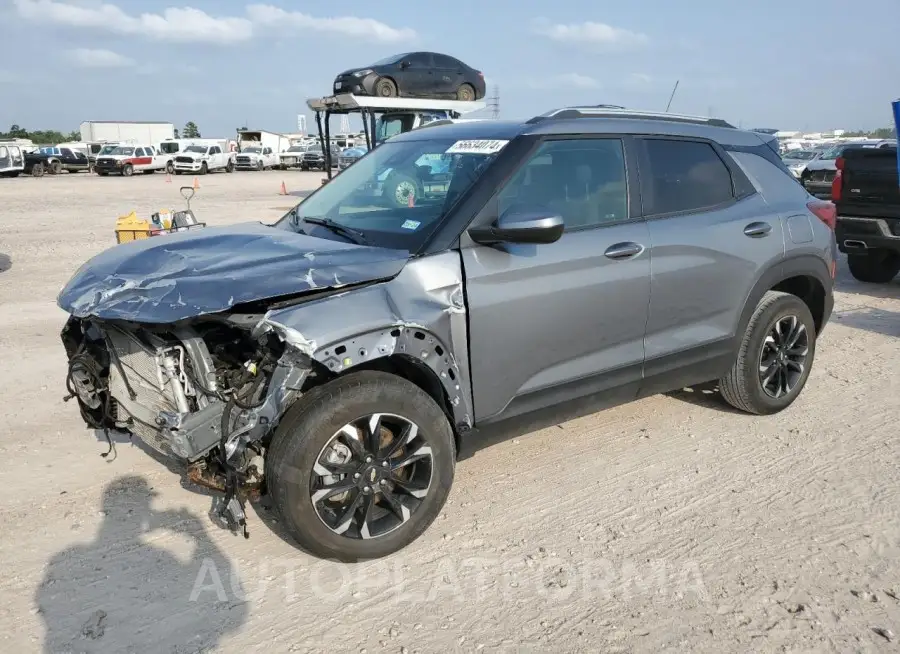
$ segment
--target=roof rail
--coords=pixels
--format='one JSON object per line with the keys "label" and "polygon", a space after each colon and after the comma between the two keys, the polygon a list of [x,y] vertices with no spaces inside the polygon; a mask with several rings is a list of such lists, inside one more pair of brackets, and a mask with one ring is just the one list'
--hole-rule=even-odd
{"label": "roof rail", "polygon": [[723,119],[661,112],[633,110],[615,105],[597,105],[593,106],[580,106],[557,109],[535,117],[529,120],[528,125],[551,119],[598,118],[602,117],[615,118],[633,118],[650,119],[663,121],[706,125],[718,127],[733,128],[735,127]]}

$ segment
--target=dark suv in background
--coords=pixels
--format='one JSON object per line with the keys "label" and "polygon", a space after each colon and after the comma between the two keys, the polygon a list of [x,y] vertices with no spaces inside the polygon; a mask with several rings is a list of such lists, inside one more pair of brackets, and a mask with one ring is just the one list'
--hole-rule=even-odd
{"label": "dark suv in background", "polygon": [[318,189],[276,223],[212,227],[114,247],[83,266],[60,294],[59,305],[72,315],[62,335],[70,359],[68,385],[90,427],[126,429],[165,454],[190,464],[191,479],[225,491],[226,514],[238,525],[244,522],[243,496],[268,491],[288,533],[311,552],[348,561],[387,555],[415,540],[439,514],[448,496],[460,447],[486,426],[575,399],[608,405],[715,380],[725,400],[741,411],[766,415],[785,409],[798,397],[812,369],[818,336],[830,317],[836,257],[834,204],[812,198],[786,169],[767,135],[744,131],[719,120],[595,107],[561,109],[523,122],[483,121],[437,126],[395,135]]}

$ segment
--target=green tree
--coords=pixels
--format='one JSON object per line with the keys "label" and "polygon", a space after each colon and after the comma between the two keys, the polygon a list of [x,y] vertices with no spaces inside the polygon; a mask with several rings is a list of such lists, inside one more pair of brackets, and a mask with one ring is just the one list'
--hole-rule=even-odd
{"label": "green tree", "polygon": [[182,131],[183,137],[188,139],[193,138],[200,138],[201,136],[200,132],[196,124],[192,121],[188,121],[184,127]]}
{"label": "green tree", "polygon": [[80,130],[74,130],[69,132],[65,139],[68,141],[77,142],[81,142],[81,134]]}
{"label": "green tree", "polygon": [[180,137],[178,128],[174,128],[174,137],[175,139],[179,139]]}

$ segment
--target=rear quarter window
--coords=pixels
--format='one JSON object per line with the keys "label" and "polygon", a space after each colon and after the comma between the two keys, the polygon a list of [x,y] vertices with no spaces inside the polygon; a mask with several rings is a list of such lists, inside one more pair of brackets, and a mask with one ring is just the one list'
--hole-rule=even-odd
{"label": "rear quarter window", "polygon": [[808,194],[802,185],[789,171],[785,173],[782,166],[777,166],[767,158],[754,152],[729,150],[728,154],[737,164],[767,202],[774,205],[779,204],[783,201],[793,203],[799,202],[803,203],[807,202]]}

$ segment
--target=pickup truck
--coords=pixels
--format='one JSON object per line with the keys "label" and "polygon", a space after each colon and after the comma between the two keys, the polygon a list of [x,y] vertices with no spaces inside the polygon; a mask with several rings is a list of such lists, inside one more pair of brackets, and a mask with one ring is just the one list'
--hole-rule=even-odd
{"label": "pickup truck", "polygon": [[839,249],[847,254],[850,273],[858,280],[871,283],[889,283],[900,271],[900,180],[898,176],[897,148],[854,148],[845,151],[836,161],[837,173],[832,185],[832,197],[837,209],[836,237]]}
{"label": "pickup truck", "polygon": [[38,176],[37,171],[53,174],[58,174],[64,171],[72,173],[90,170],[90,163],[88,157],[82,152],[65,147],[42,147],[33,152],[25,154],[25,172]]}
{"label": "pickup truck", "polygon": [[240,170],[259,170],[274,169],[280,165],[278,153],[274,152],[272,148],[268,146],[250,146],[241,150],[235,157],[235,167]]}
{"label": "pickup truck", "polygon": [[149,174],[163,170],[170,173],[174,170],[171,156],[158,150],[155,146],[145,145],[123,145],[115,147],[109,154],[98,155],[94,168],[95,172],[102,177],[111,174],[118,174],[124,176],[131,176],[136,173]]}
{"label": "pickup truck", "polygon": [[219,145],[191,145],[185,149],[174,158],[174,171],[177,176],[183,173],[196,173],[203,175],[213,171],[220,170],[231,173],[235,167],[235,153],[227,152]]}

